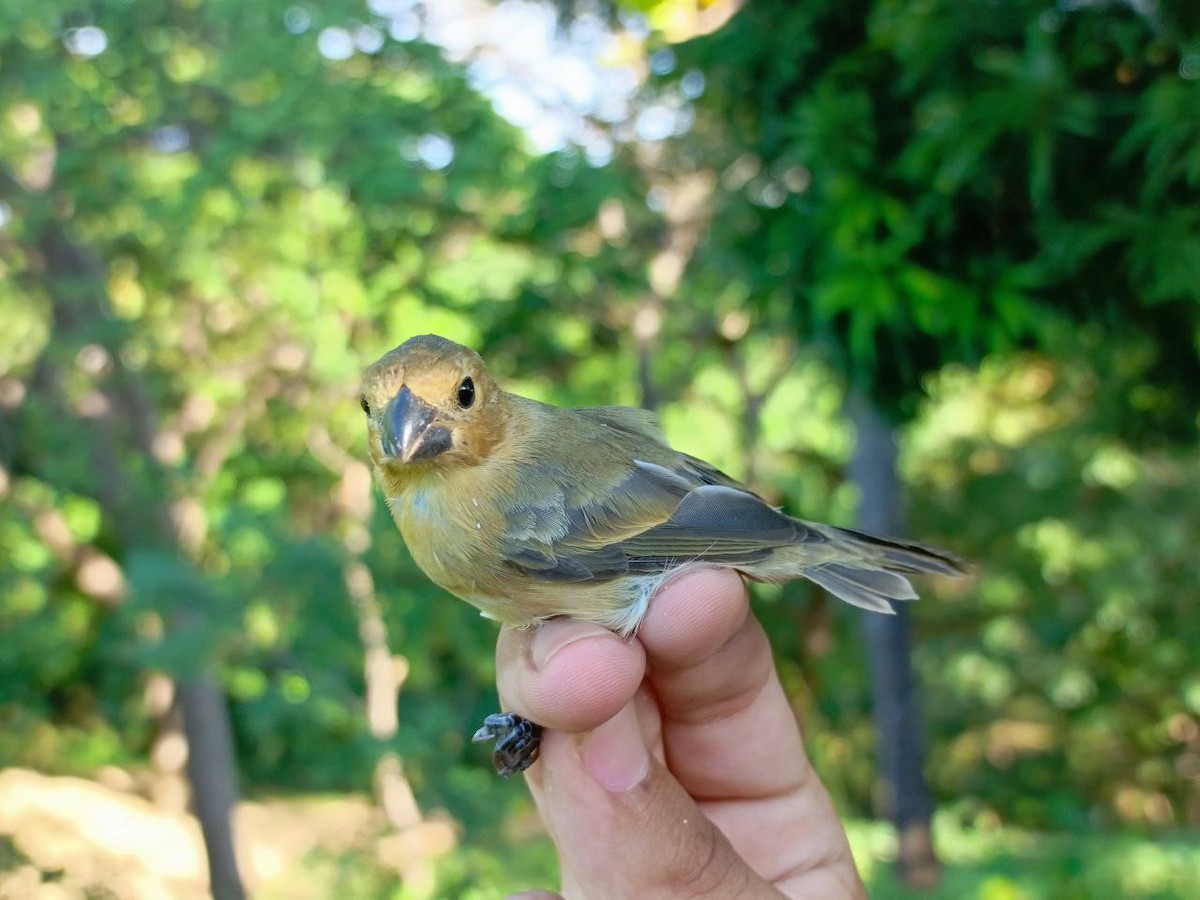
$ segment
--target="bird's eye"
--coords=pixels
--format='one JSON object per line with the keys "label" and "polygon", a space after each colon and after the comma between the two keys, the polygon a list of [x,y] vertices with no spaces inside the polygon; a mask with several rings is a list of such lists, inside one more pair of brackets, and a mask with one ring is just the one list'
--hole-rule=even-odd
{"label": "bird's eye", "polygon": [[369,416],[371,412],[369,403],[365,395],[360,398],[360,406],[364,413]]}
{"label": "bird's eye", "polygon": [[466,377],[460,384],[457,391],[457,402],[461,408],[466,409],[473,405],[475,398],[475,387],[473,381],[470,377]]}

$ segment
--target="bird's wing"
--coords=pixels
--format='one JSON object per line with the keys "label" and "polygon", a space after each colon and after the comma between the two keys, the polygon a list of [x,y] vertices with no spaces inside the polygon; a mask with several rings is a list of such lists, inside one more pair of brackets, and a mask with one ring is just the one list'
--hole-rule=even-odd
{"label": "bird's wing", "polygon": [[617,430],[640,444],[661,452],[657,456],[665,456],[670,462],[667,468],[672,469],[690,485],[697,486],[704,484],[723,485],[749,493],[743,485],[705,461],[671,449],[661,431],[656,415],[648,410],[617,406],[583,408],[572,411],[583,418]]}
{"label": "bird's wing", "polygon": [[667,465],[634,459],[622,469],[620,479],[589,489],[594,480],[574,474],[542,470],[533,479],[542,486],[535,496],[509,511],[504,553],[510,563],[538,580],[570,582],[602,580],[629,574],[661,572],[683,562],[697,561],[728,565],[749,565],[766,557],[773,548],[806,540],[825,541],[826,537],[770,507],[766,502],[707,464],[673,452]]}

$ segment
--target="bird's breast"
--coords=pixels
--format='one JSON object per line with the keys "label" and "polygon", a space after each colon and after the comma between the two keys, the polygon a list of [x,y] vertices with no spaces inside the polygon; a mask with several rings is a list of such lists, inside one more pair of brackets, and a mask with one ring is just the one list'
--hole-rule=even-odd
{"label": "bird's breast", "polygon": [[390,503],[394,518],[415,562],[436,584],[460,597],[470,597],[493,590],[502,561],[496,548],[496,515],[481,497],[469,493],[457,498],[435,487],[414,485]]}

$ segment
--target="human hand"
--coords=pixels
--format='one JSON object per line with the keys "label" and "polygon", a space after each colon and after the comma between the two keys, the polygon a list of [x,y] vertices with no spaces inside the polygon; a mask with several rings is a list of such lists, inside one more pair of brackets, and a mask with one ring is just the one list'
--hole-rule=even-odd
{"label": "human hand", "polygon": [[[503,629],[497,647],[499,690],[503,706],[546,726],[539,763],[525,773],[528,784],[561,858],[562,894],[570,900],[667,897],[864,899],[866,894],[853,862],[846,837],[825,789],[808,761],[794,716],[780,685],[765,632],[751,613],[742,579],[730,570],[703,570],[673,580],[654,599],[634,641],[624,640],[599,626],[567,619],[552,620],[537,629]],[[519,895],[526,900],[557,895],[535,892]]]}

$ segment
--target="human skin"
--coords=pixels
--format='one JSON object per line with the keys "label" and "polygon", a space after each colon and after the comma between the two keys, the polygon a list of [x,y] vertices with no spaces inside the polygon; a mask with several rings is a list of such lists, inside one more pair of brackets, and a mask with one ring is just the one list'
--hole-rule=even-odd
{"label": "human skin", "polygon": [[[504,706],[547,726],[539,762],[525,773],[534,800],[560,855],[563,897],[572,900],[623,898],[865,898],[845,834],[825,789],[806,756],[799,728],[779,681],[766,634],[750,610],[742,578],[728,570],[705,570],[681,576],[657,593],[635,639],[623,639],[596,624],[555,618],[538,628],[505,628],[497,646],[499,692]],[[560,896],[545,891],[517,895],[525,900]]]}

